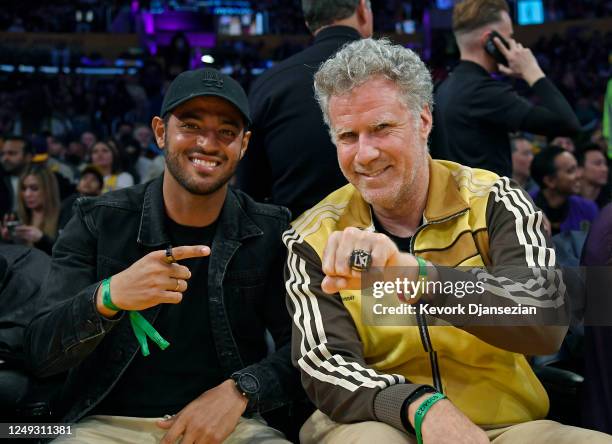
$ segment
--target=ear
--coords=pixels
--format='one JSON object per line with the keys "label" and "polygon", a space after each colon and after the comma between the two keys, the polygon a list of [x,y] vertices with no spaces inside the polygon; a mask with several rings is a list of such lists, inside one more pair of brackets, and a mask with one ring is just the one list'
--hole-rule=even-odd
{"label": "ear", "polygon": [[425,104],[420,114],[420,136],[426,141],[432,128],[433,119],[431,110],[428,104]]}
{"label": "ear", "polygon": [[372,12],[368,7],[365,0],[360,0],[355,13],[356,15],[357,22],[359,26],[359,31],[360,35],[364,38],[368,38],[372,37],[372,29],[371,16]]}
{"label": "ear", "polygon": [[240,156],[239,159],[243,158],[248,148],[248,144],[250,140],[251,135],[251,131],[247,131],[244,135],[241,144]]}
{"label": "ear", "polygon": [[555,188],[556,184],[556,180],[555,176],[550,176],[548,175],[543,177],[543,182],[547,189],[551,189]]}
{"label": "ear", "polygon": [[151,125],[156,141],[157,145],[160,149],[164,149],[165,133],[166,128],[165,127],[163,119],[158,116],[154,116],[152,120]]}

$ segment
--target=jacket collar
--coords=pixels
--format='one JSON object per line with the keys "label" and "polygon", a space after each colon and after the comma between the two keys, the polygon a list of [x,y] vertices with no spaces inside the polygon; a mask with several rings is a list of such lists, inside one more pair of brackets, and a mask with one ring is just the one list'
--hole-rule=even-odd
{"label": "jacket collar", "polygon": [[357,40],[361,38],[360,34],[354,28],[347,26],[339,25],[327,27],[318,32],[314,38],[314,44],[319,43],[323,41],[331,40],[341,38],[348,40]]}
{"label": "jacket collar", "polygon": [[[163,174],[149,183],[145,189],[140,223],[137,242],[147,247],[157,247],[171,244],[165,229],[165,208],[163,198]],[[230,188],[226,196],[222,210],[219,217],[216,237],[221,236],[222,239],[230,239],[240,241],[250,237],[262,235],[263,231],[259,228],[243,208],[235,192]]]}
{"label": "jacket collar", "polygon": [[469,206],[460,193],[456,182],[449,169],[442,164],[433,160],[431,157],[428,157],[429,169],[429,183],[427,200],[424,212],[425,222],[438,221],[457,214],[469,208]]}

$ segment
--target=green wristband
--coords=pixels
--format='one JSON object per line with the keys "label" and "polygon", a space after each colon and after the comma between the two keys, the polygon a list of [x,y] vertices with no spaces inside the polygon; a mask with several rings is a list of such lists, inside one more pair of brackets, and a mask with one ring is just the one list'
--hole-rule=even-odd
{"label": "green wristband", "polygon": [[418,444],[423,444],[422,437],[421,426],[426,414],[431,407],[436,403],[441,400],[447,397],[441,393],[437,393],[432,396],[421,403],[417,410],[415,414],[414,426],[416,438]]}
{"label": "green wristband", "polygon": [[424,285],[417,287],[419,291],[412,297],[416,298],[420,298],[425,289],[427,278],[427,264],[425,260],[419,256],[415,256],[419,267],[418,275],[417,280],[422,281]]}
{"label": "green wristband", "polygon": [[112,302],[110,289],[110,285],[111,277],[102,280],[102,302],[105,307],[111,310],[117,311],[121,311],[121,308],[118,307]]}

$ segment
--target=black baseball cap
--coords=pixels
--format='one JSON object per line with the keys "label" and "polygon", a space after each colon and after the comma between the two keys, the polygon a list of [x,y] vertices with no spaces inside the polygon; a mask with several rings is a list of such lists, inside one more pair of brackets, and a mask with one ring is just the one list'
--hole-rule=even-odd
{"label": "black baseball cap", "polygon": [[211,68],[201,68],[201,69],[186,71],[178,75],[171,83],[164,97],[161,110],[161,116],[163,117],[169,112],[181,104],[193,98],[201,96],[216,96],[225,99],[234,105],[242,113],[248,127],[251,123],[248,101],[245,91],[237,81],[215,69]]}

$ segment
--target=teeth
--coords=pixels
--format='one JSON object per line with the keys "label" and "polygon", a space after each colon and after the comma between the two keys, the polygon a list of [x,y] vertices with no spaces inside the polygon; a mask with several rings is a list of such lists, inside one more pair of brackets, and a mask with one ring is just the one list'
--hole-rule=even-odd
{"label": "teeth", "polygon": [[192,159],[192,162],[195,164],[209,167],[213,167],[217,166],[217,162],[212,161],[208,161],[201,159]]}

